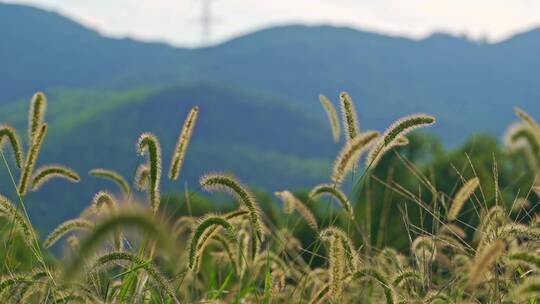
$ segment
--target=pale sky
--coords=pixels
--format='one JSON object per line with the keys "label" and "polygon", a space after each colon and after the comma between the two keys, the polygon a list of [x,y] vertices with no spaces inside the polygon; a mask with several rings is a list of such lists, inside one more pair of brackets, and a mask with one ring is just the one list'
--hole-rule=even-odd
{"label": "pale sky", "polygon": [[[540,0],[261,0],[211,0],[213,14],[215,18],[211,39],[215,43],[249,32],[274,25],[294,23],[346,25],[354,28],[416,38],[422,38],[435,31],[442,31],[460,35],[466,35],[474,39],[485,38],[491,41],[498,41],[511,35],[540,25]],[[199,24],[203,0],[7,0],[0,0],[6,2],[29,4],[57,11],[74,19],[108,36],[121,37],[127,36],[148,41],[161,41],[180,46],[197,46],[201,40],[201,28]]]}

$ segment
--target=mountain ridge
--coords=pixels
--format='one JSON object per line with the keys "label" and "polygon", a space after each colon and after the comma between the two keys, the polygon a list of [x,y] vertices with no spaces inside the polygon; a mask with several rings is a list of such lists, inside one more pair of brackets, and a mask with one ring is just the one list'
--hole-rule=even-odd
{"label": "mountain ridge", "polygon": [[0,64],[4,69],[0,76],[0,101],[4,103],[27,98],[35,92],[58,88],[83,88],[110,90],[125,90],[138,86],[153,86],[186,81],[210,81],[266,92],[296,104],[324,119],[317,101],[317,94],[322,93],[335,100],[341,90],[348,91],[359,104],[359,115],[363,125],[373,128],[383,128],[397,118],[415,112],[427,112],[438,117],[440,123],[432,130],[452,146],[463,141],[467,135],[478,131],[500,136],[512,118],[511,109],[516,105],[534,113],[540,112],[540,92],[534,80],[540,65],[535,56],[540,45],[540,29],[531,30],[494,44],[474,42],[462,37],[436,33],[421,40],[370,33],[346,27],[293,25],[276,27],[255,32],[209,48],[193,49],[174,48],[166,45],[105,37],[58,14],[44,12],[40,9],[0,4],[0,16],[6,26],[0,27],[0,40],[10,42],[0,48]]}

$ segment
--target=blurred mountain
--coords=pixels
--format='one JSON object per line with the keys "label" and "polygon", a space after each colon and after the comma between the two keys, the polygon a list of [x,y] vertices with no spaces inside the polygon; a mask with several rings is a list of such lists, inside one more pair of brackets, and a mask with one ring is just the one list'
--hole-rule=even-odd
{"label": "blurred mountain", "polygon": [[189,51],[173,48],[164,44],[150,43],[143,43],[130,39],[108,39],[94,31],[90,30],[67,18],[57,14],[26,6],[5,4],[0,3],[0,65],[0,103],[22,97],[26,97],[33,92],[58,87],[74,87],[105,86],[113,88],[120,88],[135,84],[164,81],[168,81],[177,76],[186,60]]}
{"label": "blurred mountain", "polygon": [[472,132],[488,132],[499,135],[512,118],[512,106],[522,106],[533,114],[540,113],[540,89],[536,84],[536,74],[540,67],[536,54],[540,46],[540,30],[532,30],[495,44],[480,43],[442,33],[436,33],[422,41],[358,31],[349,28],[292,26],[276,27],[250,34],[213,47],[200,49],[183,49],[155,43],[144,43],[129,39],[113,39],[104,37],[58,14],[26,6],[0,4],[0,39],[5,42],[0,47],[0,103],[30,96],[34,91],[55,88],[85,87],[115,89],[124,89],[137,85],[159,84],[182,81],[205,80],[228,83],[238,87],[259,89],[297,102],[317,111],[322,118],[316,98],[320,92],[335,98],[341,90],[348,90],[358,103],[359,114],[364,126],[371,128],[382,128],[398,117],[413,112],[427,112],[437,115],[439,123],[435,130],[447,143],[456,144]]}

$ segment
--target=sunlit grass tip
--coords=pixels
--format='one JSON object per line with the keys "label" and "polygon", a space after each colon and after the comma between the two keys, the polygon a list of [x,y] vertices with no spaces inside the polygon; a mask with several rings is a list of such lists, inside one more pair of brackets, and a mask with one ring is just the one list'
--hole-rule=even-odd
{"label": "sunlit grass tip", "polygon": [[44,248],[48,248],[55,244],[58,240],[68,233],[75,231],[91,231],[94,225],[90,221],[83,219],[72,219],[65,222],[61,224],[50,233],[47,237],[43,243]]}
{"label": "sunlit grass tip", "polygon": [[134,176],[134,180],[133,182],[135,187],[138,191],[142,191],[147,190],[150,183],[150,167],[146,164],[140,164],[137,168],[137,169]]}
{"label": "sunlit grass tip", "polygon": [[73,182],[79,182],[80,178],[78,174],[73,170],[67,167],[60,165],[49,165],[38,168],[36,172],[32,178],[31,189],[33,191],[37,191],[45,183],[50,180],[54,178],[61,178]]}
{"label": "sunlit grass tip", "polygon": [[196,271],[198,265],[198,261],[202,252],[198,247],[201,238],[204,234],[206,230],[211,228],[214,226],[219,226],[226,230],[230,238],[235,239],[235,230],[231,223],[227,220],[220,216],[214,215],[210,215],[202,218],[198,223],[191,238],[189,256],[189,263],[188,265],[190,269]]}
{"label": "sunlit grass tip", "polygon": [[425,114],[414,114],[399,119],[392,124],[384,133],[377,143],[372,149],[368,155],[366,161],[367,167],[375,167],[378,163],[380,159],[384,154],[395,146],[399,146],[408,141],[402,138],[411,132],[419,128],[425,127],[433,125],[436,121],[435,117]]}
{"label": "sunlit grass tip", "polygon": [[64,274],[64,279],[69,280],[73,279],[80,273],[85,262],[92,256],[96,249],[109,234],[117,231],[121,231],[125,229],[134,229],[138,231],[152,236],[152,240],[162,249],[160,253],[164,254],[169,253],[173,239],[165,226],[163,221],[155,216],[150,216],[149,212],[145,212],[138,210],[132,210],[126,209],[119,212],[112,213],[103,218],[94,225],[94,229],[87,236],[81,240],[79,253],[72,256],[70,261],[65,265]]}
{"label": "sunlit grass tip", "polygon": [[480,284],[483,277],[490,269],[495,263],[498,259],[503,253],[505,249],[505,243],[501,240],[496,240],[481,250],[483,251],[478,252],[471,267],[467,284],[467,288],[470,290],[473,290]]}
{"label": "sunlit grass tip", "polygon": [[341,150],[334,163],[331,179],[338,185],[342,183],[347,173],[351,171],[354,166],[365,151],[374,143],[376,139],[379,135],[379,133],[375,131],[367,131],[358,135],[353,139],[347,142]]}
{"label": "sunlit grass tip", "polygon": [[185,156],[198,116],[199,108],[196,106],[191,109],[185,121],[177,142],[172,159],[171,164],[169,171],[169,177],[171,180],[175,180],[178,178]]}
{"label": "sunlit grass tip", "polygon": [[452,203],[447,215],[447,221],[451,221],[455,220],[458,216],[465,203],[476,190],[480,184],[479,178],[475,177],[466,182],[460,189],[455,196]]}
{"label": "sunlit grass tip", "polygon": [[36,162],[45,136],[48,128],[46,123],[42,123],[40,128],[36,132],[34,140],[32,141],[23,167],[18,186],[18,193],[22,198],[27,192],[29,184],[34,168]]}
{"label": "sunlit grass tip", "polygon": [[16,165],[19,168],[21,168],[23,160],[22,161],[23,155],[20,140],[15,130],[11,127],[7,125],[0,125],[0,148],[3,152],[3,147],[5,142],[4,138],[7,138],[11,146]]}
{"label": "sunlit grass tip", "polygon": [[394,299],[394,292],[392,286],[386,279],[384,275],[377,269],[372,267],[368,268],[362,269],[352,275],[352,279],[356,280],[361,279],[367,277],[373,278],[380,286],[383,289],[386,300],[386,304],[394,304],[395,300]]}
{"label": "sunlit grass tip", "polygon": [[115,171],[107,169],[100,168],[96,168],[89,171],[89,175],[95,177],[106,179],[118,185],[124,194],[127,195],[130,193],[130,188],[129,184],[124,177]]}
{"label": "sunlit grass tip", "polygon": [[149,189],[151,205],[155,214],[158,211],[160,202],[160,192],[161,166],[162,161],[161,154],[161,148],[159,142],[157,138],[154,134],[150,133],[143,133],[139,138],[137,145],[137,150],[139,155],[142,156],[148,151],[150,168],[150,185]]}
{"label": "sunlit grass tip", "polygon": [[146,273],[150,276],[153,281],[172,298],[175,303],[179,303],[175,293],[174,288],[170,284],[165,276],[157,269],[156,265],[150,261],[146,261],[128,252],[108,252],[101,256],[96,260],[92,269],[97,270],[108,264],[113,264],[120,262],[129,262],[135,265],[131,267],[144,269]]}
{"label": "sunlit grass tip", "polygon": [[331,235],[324,239],[329,243],[328,252],[328,261],[329,283],[329,296],[333,302],[339,303],[343,292],[346,274],[346,265],[344,262],[346,258],[345,255],[345,249],[342,242],[339,237]]}
{"label": "sunlit grass tip", "polygon": [[45,96],[42,92],[37,92],[32,98],[30,104],[29,116],[28,121],[29,125],[28,126],[28,134],[29,142],[32,143],[39,129],[43,123],[45,114],[47,107],[47,100]]}
{"label": "sunlit grass tip", "polygon": [[292,214],[293,210],[297,210],[298,212],[304,219],[312,229],[317,230],[318,226],[316,218],[310,209],[301,201],[289,191],[282,191],[280,192],[275,192],[275,195],[283,202],[286,214]]}
{"label": "sunlit grass tip", "polygon": [[14,221],[19,227],[24,237],[24,241],[29,245],[33,243],[36,239],[36,235],[34,230],[32,226],[27,219],[11,201],[4,196],[0,195],[0,216],[5,218],[10,221]]}
{"label": "sunlit grass tip", "polygon": [[330,184],[319,184],[310,191],[308,195],[311,199],[316,199],[321,196],[327,195],[335,199],[341,206],[349,215],[351,219],[354,219],[353,209],[351,204],[347,196],[336,185]]}
{"label": "sunlit grass tip", "polygon": [[354,245],[352,240],[347,233],[343,230],[334,226],[330,226],[325,228],[319,233],[319,237],[323,240],[327,240],[333,237],[338,238],[341,242],[345,252],[344,257],[348,267],[351,272],[357,271],[360,266],[360,257]]}
{"label": "sunlit grass tip", "polygon": [[215,173],[210,173],[202,176],[200,179],[200,184],[203,189],[210,192],[219,192],[219,191],[231,194],[244,206],[249,210],[250,220],[258,237],[261,238],[263,233],[260,219],[261,213],[260,208],[256,200],[249,190],[245,187],[233,176],[225,174]]}
{"label": "sunlit grass tip", "polygon": [[525,111],[520,108],[515,107],[517,108],[514,108],[514,111],[518,117],[522,119],[525,124],[531,128],[537,138],[540,138],[540,126],[536,120]]}
{"label": "sunlit grass tip", "polygon": [[343,122],[343,126],[345,131],[346,140],[349,141],[355,138],[359,133],[359,126],[358,119],[354,104],[351,98],[347,92],[340,92],[340,103],[342,115]]}
{"label": "sunlit grass tip", "polygon": [[110,210],[108,211],[116,211],[118,208],[118,204],[116,200],[112,194],[105,191],[99,191],[94,197],[92,201],[92,205],[93,205],[95,210],[98,212],[105,206]]}
{"label": "sunlit grass tip", "polygon": [[530,127],[523,123],[514,123],[509,127],[505,133],[503,138],[503,142],[506,148],[511,152],[523,149],[525,152],[528,159],[531,163],[535,167],[540,165],[540,137],[536,135]]}
{"label": "sunlit grass tip", "polygon": [[321,94],[319,97],[320,102],[327,115],[331,128],[334,141],[337,142],[339,141],[340,133],[340,124],[336,109],[335,108],[332,103],[326,96]]}

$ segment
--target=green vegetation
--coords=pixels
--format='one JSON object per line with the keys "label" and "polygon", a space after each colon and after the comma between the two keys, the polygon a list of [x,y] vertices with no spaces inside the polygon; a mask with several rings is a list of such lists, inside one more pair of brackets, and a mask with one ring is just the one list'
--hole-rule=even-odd
{"label": "green vegetation", "polygon": [[[504,152],[490,137],[474,137],[461,149],[445,153],[434,138],[410,131],[435,124],[435,118],[424,113],[403,117],[383,132],[361,130],[348,95],[343,93],[349,105],[344,107],[343,132],[336,130],[334,107],[329,99],[322,103],[329,114],[331,125],[327,134],[330,140],[337,134],[350,137],[336,156],[335,168],[326,172],[330,183],[316,185],[309,191],[281,190],[273,196],[251,189],[230,173],[210,173],[201,176],[197,189],[184,188],[184,193],[164,192],[165,178],[183,180],[184,157],[195,151],[187,149],[204,120],[192,118],[199,108],[186,107],[184,126],[166,147],[160,144],[161,137],[145,132],[140,136],[132,155],[142,159],[130,176],[107,169],[92,169],[89,174],[104,181],[103,186],[116,192],[99,191],[80,215],[62,223],[42,242],[27,212],[35,206],[29,191],[43,192],[52,182],[44,182],[56,176],[65,188],[75,185],[67,182],[82,179],[77,172],[61,165],[45,166],[35,170],[41,151],[47,149],[46,98],[37,93],[31,102],[28,126],[28,149],[18,148],[16,131],[8,127],[2,144],[12,148],[0,150],[4,167],[10,179],[12,198],[0,196],[0,236],[1,240],[0,297],[3,303],[321,303],[363,302],[368,303],[535,303],[540,297],[537,251],[540,238],[539,217],[534,215],[540,195],[540,185],[537,181],[540,128],[534,119],[521,109],[515,111],[522,122],[509,128]],[[55,257],[49,253],[48,247],[65,248]],[[200,193],[205,189],[220,205]],[[161,171],[164,165],[170,165],[170,174]],[[49,201],[44,208],[57,209]],[[201,119],[205,108],[200,106]]]}

